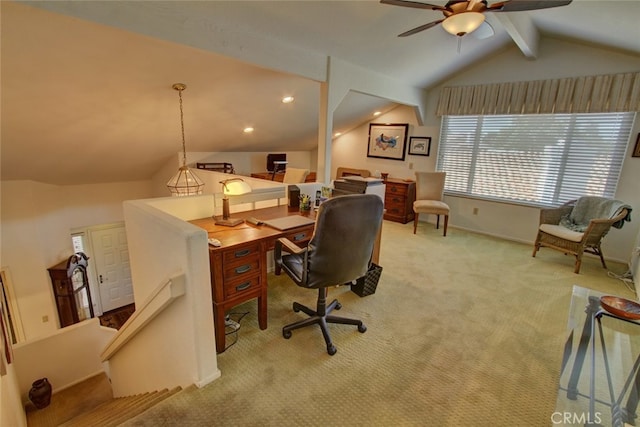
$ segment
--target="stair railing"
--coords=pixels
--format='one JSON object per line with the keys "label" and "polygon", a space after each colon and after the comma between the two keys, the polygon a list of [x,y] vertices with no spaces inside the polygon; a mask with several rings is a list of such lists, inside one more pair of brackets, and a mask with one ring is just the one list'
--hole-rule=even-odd
{"label": "stair railing", "polygon": [[147,300],[138,308],[137,305],[134,312],[117,333],[105,347],[100,356],[102,362],[107,361],[159,314],[177,299],[185,294],[185,274],[180,274],[169,279],[163,282],[152,292]]}

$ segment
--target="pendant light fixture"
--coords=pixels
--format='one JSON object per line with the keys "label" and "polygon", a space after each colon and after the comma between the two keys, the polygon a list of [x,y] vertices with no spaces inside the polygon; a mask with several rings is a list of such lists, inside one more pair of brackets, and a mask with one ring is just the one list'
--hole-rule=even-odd
{"label": "pendant light fixture", "polygon": [[186,85],[182,83],[176,83],[172,85],[173,89],[178,91],[179,97],[180,117],[182,141],[182,151],[183,155],[182,160],[182,166],[179,168],[177,173],[168,181],[167,186],[171,192],[172,196],[180,196],[197,195],[202,194],[204,184],[190,168],[186,166],[186,149],[184,127],[183,110],[182,91],[186,89]]}

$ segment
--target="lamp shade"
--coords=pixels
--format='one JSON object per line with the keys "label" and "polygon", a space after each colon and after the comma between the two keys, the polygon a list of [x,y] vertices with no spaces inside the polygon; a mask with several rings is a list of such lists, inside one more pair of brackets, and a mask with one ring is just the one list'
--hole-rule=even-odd
{"label": "lamp shade", "polygon": [[234,179],[230,180],[222,181],[223,187],[223,191],[225,195],[239,195],[246,194],[251,192],[251,187],[247,183],[240,179]]}
{"label": "lamp shade", "polygon": [[452,35],[463,36],[474,31],[484,22],[485,18],[484,14],[472,11],[457,13],[446,18],[442,23],[443,28]]}
{"label": "lamp shade", "polygon": [[172,178],[167,182],[167,186],[171,192],[172,196],[180,196],[197,195],[202,194],[204,183],[186,166],[182,166]]}

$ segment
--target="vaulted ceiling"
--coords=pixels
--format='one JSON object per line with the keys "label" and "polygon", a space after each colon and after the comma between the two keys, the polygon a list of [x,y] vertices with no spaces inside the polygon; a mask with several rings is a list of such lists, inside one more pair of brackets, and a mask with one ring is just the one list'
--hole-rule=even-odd
{"label": "vaulted ceiling", "polygon": [[[188,84],[183,94],[187,150],[196,152],[312,150],[317,146],[320,84],[326,77],[327,57],[334,57],[420,88],[430,88],[476,62],[514,44],[530,59],[535,60],[538,36],[553,36],[601,46],[640,56],[640,1],[575,0],[567,6],[524,12],[485,14],[495,34],[482,40],[470,34],[459,40],[438,26],[409,37],[397,38],[397,34],[442,17],[441,12],[392,6],[373,1],[111,1],[1,2],[1,114],[1,174],[2,180],[27,179],[56,184],[109,182],[148,179],[181,149],[178,95],[171,87],[176,81]],[[393,109],[394,103],[368,94],[350,93],[334,114],[334,131],[347,130],[372,119],[372,111]],[[294,95],[296,101],[288,105],[279,102],[284,95]],[[251,135],[242,133],[247,125],[256,129]]]}

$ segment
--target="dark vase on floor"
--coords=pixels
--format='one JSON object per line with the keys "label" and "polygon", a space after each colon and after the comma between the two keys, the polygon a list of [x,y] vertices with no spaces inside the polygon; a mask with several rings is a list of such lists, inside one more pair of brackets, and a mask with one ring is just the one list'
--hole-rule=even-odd
{"label": "dark vase on floor", "polygon": [[39,379],[32,383],[32,387],[29,392],[29,398],[32,403],[39,409],[47,407],[50,403],[52,391],[52,387],[47,378]]}

